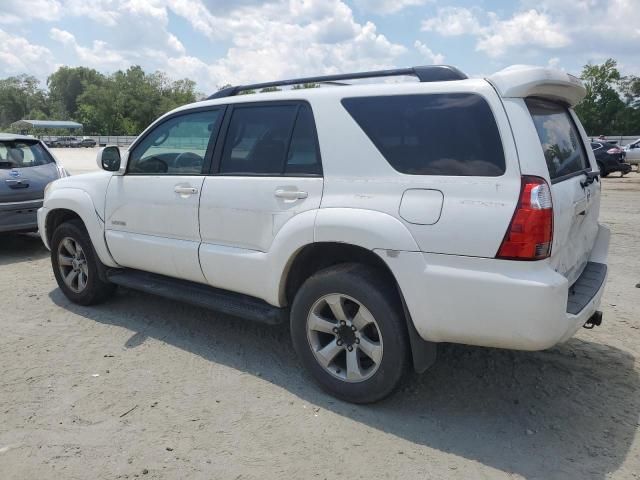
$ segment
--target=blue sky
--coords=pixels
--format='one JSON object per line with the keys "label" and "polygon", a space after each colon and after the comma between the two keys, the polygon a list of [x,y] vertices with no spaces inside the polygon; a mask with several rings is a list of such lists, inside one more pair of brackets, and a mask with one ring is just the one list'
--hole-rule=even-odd
{"label": "blue sky", "polygon": [[3,0],[0,21],[0,77],[22,73],[32,74],[43,80],[60,65],[87,66],[108,73],[137,63],[148,70],[163,70],[172,78],[189,77],[196,81],[200,90],[206,93],[226,83],[243,83],[296,76],[437,63],[453,64],[473,76],[486,75],[512,64],[550,65],[577,74],[586,62],[600,62],[609,57],[617,59],[623,74],[640,74],[640,25],[636,20],[640,11],[640,0],[446,0],[234,0]]}

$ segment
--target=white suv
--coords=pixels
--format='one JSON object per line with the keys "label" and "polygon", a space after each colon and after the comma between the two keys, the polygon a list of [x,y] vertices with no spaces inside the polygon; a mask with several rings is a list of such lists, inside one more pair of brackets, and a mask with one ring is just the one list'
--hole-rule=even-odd
{"label": "white suv", "polygon": [[[122,155],[116,147],[106,147],[97,155],[102,172],[60,179],[48,187],[38,218],[42,239],[51,250],[53,271],[60,288],[71,301],[88,306],[108,298],[119,284],[269,324],[290,321],[293,344],[304,366],[324,389],[351,402],[371,402],[386,396],[397,386],[408,362],[422,372],[434,361],[437,341],[526,350],[545,349],[570,338],[582,326],[600,325],[602,313],[597,310],[605,284],[609,231],[598,224],[601,188],[596,163],[584,131],[572,108],[586,93],[579,80],[561,71],[535,67],[512,67],[484,79],[469,79],[454,67],[436,66],[300,79],[228,88],[204,101],[176,109],[157,120]],[[252,95],[235,95],[241,91],[279,85],[413,74],[420,82],[364,84],[290,90]]]}

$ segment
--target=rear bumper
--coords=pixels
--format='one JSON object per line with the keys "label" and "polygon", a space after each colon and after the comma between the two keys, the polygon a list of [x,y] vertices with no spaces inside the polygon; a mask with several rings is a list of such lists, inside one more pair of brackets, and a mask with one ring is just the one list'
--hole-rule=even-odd
{"label": "rear bumper", "polygon": [[43,200],[36,200],[34,201],[13,202],[5,203],[0,203],[0,232],[10,232],[33,231],[37,230],[37,210],[42,206]]}
{"label": "rear bumper", "polygon": [[[525,350],[542,350],[569,339],[598,309],[606,282],[606,272],[600,284],[576,313],[569,313],[568,306],[570,287],[566,278],[556,272],[545,262],[524,262],[479,258],[404,252],[394,257],[385,251],[377,251],[393,272],[400,286],[416,329],[422,338],[429,341],[461,343],[484,346]],[[609,230],[601,226],[589,261],[606,265],[609,240]]]}

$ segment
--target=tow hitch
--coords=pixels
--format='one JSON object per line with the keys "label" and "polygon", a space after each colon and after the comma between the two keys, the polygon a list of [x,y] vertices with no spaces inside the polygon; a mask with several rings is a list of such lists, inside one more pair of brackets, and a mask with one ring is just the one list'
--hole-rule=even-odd
{"label": "tow hitch", "polygon": [[583,326],[583,328],[588,329],[592,329],[596,326],[600,326],[602,322],[603,314],[601,311],[596,311],[587,321]]}

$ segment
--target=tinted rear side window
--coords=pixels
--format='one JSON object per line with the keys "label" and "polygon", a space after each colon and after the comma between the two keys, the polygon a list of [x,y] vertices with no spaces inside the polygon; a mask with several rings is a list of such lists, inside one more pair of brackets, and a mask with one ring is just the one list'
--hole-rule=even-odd
{"label": "tinted rear side window", "polygon": [[482,176],[501,176],[505,170],[505,159],[501,141],[494,117],[487,102],[480,95],[465,93],[410,95],[346,98],[342,100],[343,105],[393,168],[402,173],[418,175]]}
{"label": "tinted rear side window", "polygon": [[300,106],[292,136],[287,157],[287,164],[285,170],[285,174],[294,176],[297,175],[320,175],[322,172],[316,137],[315,125],[311,108],[306,104]]}
{"label": "tinted rear side window", "polygon": [[556,103],[539,99],[527,99],[526,103],[533,119],[543,150],[551,180],[571,175],[589,168],[589,164],[582,140],[572,119],[566,107]]}
{"label": "tinted rear side window", "polygon": [[281,174],[285,163],[286,153],[296,114],[297,106],[275,106],[237,107],[233,112],[224,147],[221,164],[221,173],[234,174]]}
{"label": "tinted rear side window", "polygon": [[295,175],[321,175],[321,164],[318,152],[314,120],[310,107],[306,104],[292,105],[272,105],[238,106],[234,108],[226,137],[222,155],[220,172],[224,174],[246,175]]}

